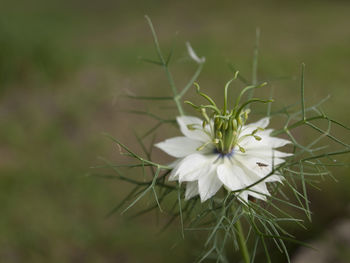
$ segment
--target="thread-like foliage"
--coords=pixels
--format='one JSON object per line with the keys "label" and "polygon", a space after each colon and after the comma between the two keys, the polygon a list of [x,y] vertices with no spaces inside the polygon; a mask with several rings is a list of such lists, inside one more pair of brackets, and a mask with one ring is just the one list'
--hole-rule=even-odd
{"label": "thread-like foliage", "polygon": [[[270,173],[260,180],[244,189],[231,192],[223,191],[202,204],[198,196],[187,201],[183,200],[184,188],[178,184],[168,182],[167,178],[173,168],[160,164],[152,160],[153,139],[150,146],[145,145],[146,138],[150,136],[161,126],[175,123],[175,118],[164,119],[155,113],[136,110],[128,111],[129,113],[143,115],[156,120],[156,125],[149,128],[143,135],[136,135],[136,139],[143,150],[143,157],[112,136],[106,134],[119,148],[121,154],[132,161],[128,164],[116,164],[101,158],[105,164],[94,168],[107,168],[112,172],[107,174],[91,173],[92,175],[110,179],[121,180],[134,185],[129,194],[110,212],[108,216],[118,212],[124,213],[128,211],[142,199],[149,195],[153,196],[152,201],[147,207],[130,217],[139,216],[158,209],[163,212],[170,215],[168,223],[164,226],[163,231],[177,219],[180,223],[181,233],[184,238],[186,232],[199,231],[207,233],[207,237],[203,245],[203,252],[196,261],[201,262],[210,257],[216,262],[229,262],[226,253],[228,249],[234,249],[241,252],[244,262],[258,262],[257,257],[258,253],[264,253],[266,257],[266,262],[271,262],[269,247],[272,243],[290,262],[286,241],[308,246],[294,239],[294,236],[285,229],[286,223],[293,223],[303,227],[304,219],[295,218],[292,211],[300,211],[304,213],[307,219],[311,221],[310,202],[308,198],[308,187],[316,187],[317,183],[327,176],[332,177],[329,167],[349,164],[338,163],[336,157],[350,153],[350,145],[333,134],[331,128],[335,125],[349,132],[349,128],[330,118],[322,111],[321,107],[325,100],[311,106],[305,105],[304,90],[304,71],[305,65],[303,63],[301,73],[300,104],[290,105],[273,112],[270,101],[267,106],[267,115],[273,118],[278,116],[286,119],[283,128],[273,131],[272,136],[285,134],[292,142],[293,155],[287,158],[283,164],[274,167]],[[169,66],[173,52],[167,57],[162,53],[156,33],[151,20],[146,16],[153,37],[157,55],[157,59],[144,61],[162,67],[168,79],[172,95],[165,97],[150,97],[130,95],[125,95],[127,99],[145,100],[154,102],[161,101],[172,101],[177,108],[179,116],[185,114],[182,104],[183,97],[197,79],[204,65],[204,59],[199,60],[196,56],[197,69],[183,89],[178,89],[175,85]],[[283,185],[279,183],[268,183],[271,196],[267,196],[267,201],[252,199],[245,203],[237,201],[237,192],[248,189],[274,174],[278,174],[284,178]],[[241,92],[249,91],[248,100],[252,98],[255,87],[259,86],[257,75],[258,47],[259,30],[257,30],[257,38],[254,52],[252,81],[250,81],[241,74],[236,73],[235,79],[240,80],[247,87]],[[296,128],[311,129],[320,135],[306,144],[301,143],[298,137],[293,133]],[[140,175],[138,180],[128,176],[130,168],[137,169]],[[327,146],[332,141],[337,150],[329,152]],[[235,67],[229,66],[236,72]],[[248,107],[243,103],[242,108]]]}

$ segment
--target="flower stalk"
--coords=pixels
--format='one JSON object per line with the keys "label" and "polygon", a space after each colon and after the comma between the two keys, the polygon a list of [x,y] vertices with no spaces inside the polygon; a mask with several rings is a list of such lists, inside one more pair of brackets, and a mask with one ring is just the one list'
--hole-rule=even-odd
{"label": "flower stalk", "polygon": [[243,229],[240,220],[238,220],[235,225],[237,231],[238,239],[239,246],[242,257],[245,263],[250,263],[250,257],[247,246],[246,240],[244,236]]}

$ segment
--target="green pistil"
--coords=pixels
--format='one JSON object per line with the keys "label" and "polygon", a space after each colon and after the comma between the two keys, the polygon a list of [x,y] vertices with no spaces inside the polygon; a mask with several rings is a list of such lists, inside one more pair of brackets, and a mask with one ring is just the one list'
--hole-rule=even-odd
{"label": "green pistil", "polygon": [[[209,144],[213,143],[220,154],[225,155],[232,153],[234,148],[237,146],[240,151],[244,154],[245,150],[240,144],[242,139],[248,136],[253,136],[258,142],[262,138],[256,135],[256,132],[261,129],[257,129],[250,134],[239,137],[242,128],[245,124],[248,118],[249,111],[248,104],[259,102],[264,103],[270,102],[272,100],[263,100],[255,98],[249,100],[241,104],[240,101],[243,95],[249,90],[262,87],[266,85],[266,82],[259,85],[246,86],[240,93],[232,110],[228,111],[228,90],[230,85],[238,76],[238,72],[235,72],[234,77],[226,83],[224,95],[224,105],[223,109],[219,109],[213,99],[205,93],[201,92],[199,84],[194,83],[197,93],[209,103],[208,105],[196,105],[189,101],[185,101],[185,103],[190,105],[201,113],[204,119],[201,127],[195,127],[195,125],[188,125],[189,130],[202,129],[210,136],[212,136],[212,140],[199,147],[198,151],[202,150]],[[210,126],[210,133],[205,127]]]}
{"label": "green pistil", "polygon": [[[227,154],[231,152],[232,152],[238,141],[238,137],[240,132],[241,126],[238,125],[238,122],[232,115],[228,114],[226,115],[214,117],[214,129],[215,141],[216,141],[220,142],[216,144],[217,151],[223,154]],[[240,122],[245,122],[245,120],[243,121],[241,120]]]}

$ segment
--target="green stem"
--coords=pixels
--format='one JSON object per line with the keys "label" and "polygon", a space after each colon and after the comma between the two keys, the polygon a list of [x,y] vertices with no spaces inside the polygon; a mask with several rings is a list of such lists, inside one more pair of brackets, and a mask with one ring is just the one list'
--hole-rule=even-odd
{"label": "green stem", "polygon": [[290,130],[298,127],[305,124],[305,123],[310,122],[314,120],[321,119],[325,119],[330,121],[333,122],[333,121],[324,116],[315,116],[307,119],[298,121],[291,125],[284,128],[285,129],[276,130],[271,133],[272,136],[276,136],[286,132],[286,130]]}
{"label": "green stem", "polygon": [[246,242],[243,231],[242,226],[240,220],[238,220],[235,225],[237,225],[236,226],[239,242],[240,251],[243,257],[245,263],[250,263],[250,258],[246,243]]}
{"label": "green stem", "polygon": [[168,66],[165,60],[161,51],[157,36],[154,27],[150,18],[146,15],[145,17],[148,23],[152,33],[157,53],[161,63],[160,63],[163,67],[165,71],[171,88],[173,93],[173,98],[176,105],[181,116],[184,115],[184,111],[181,104],[177,89],[174,82],[173,78],[168,68]]}
{"label": "green stem", "polygon": [[305,108],[304,91],[304,77],[305,65],[306,64],[302,63],[301,76],[301,99],[302,115],[302,120],[306,120],[305,112]]}
{"label": "green stem", "polygon": [[[258,82],[258,73],[257,75],[258,67],[258,55],[259,47],[260,29],[258,28],[256,28],[256,35],[254,51],[253,57],[252,74],[252,85],[256,86]],[[254,89],[251,89],[248,95],[248,99],[250,99],[252,98],[254,93]]]}

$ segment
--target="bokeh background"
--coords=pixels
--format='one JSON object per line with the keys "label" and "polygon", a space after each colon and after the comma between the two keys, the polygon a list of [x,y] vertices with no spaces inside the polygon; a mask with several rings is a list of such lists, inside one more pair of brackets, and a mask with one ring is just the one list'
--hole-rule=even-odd
{"label": "bokeh background", "polygon": [[[104,217],[123,197],[130,186],[124,182],[103,180],[86,176],[90,166],[100,164],[99,155],[116,162],[120,159],[117,147],[100,134],[107,132],[133,146],[135,139],[129,129],[146,130],[147,121],[120,111],[125,108],[144,109],[147,105],[133,101],[124,101],[120,95],[126,91],[146,95],[169,95],[170,91],[161,68],[141,62],[138,57],[155,58],[154,45],[143,14],[147,14],[153,19],[163,50],[167,53],[175,42],[174,60],[171,67],[176,83],[180,86],[186,82],[195,68],[186,55],[185,42],[189,40],[199,55],[206,57],[207,61],[199,80],[204,90],[211,94],[221,94],[222,87],[231,76],[227,63],[232,62],[244,74],[250,77],[256,26],[261,30],[259,62],[259,78],[270,80],[275,89],[274,96],[282,106],[299,100],[299,75],[301,62],[306,62],[306,103],[315,103],[330,94],[330,98],[324,108],[330,116],[349,126],[350,68],[350,1],[112,1],[104,0],[2,1],[0,5],[0,245],[0,262],[192,262],[201,248],[199,241],[191,238],[182,241],[179,234],[179,225],[175,224],[164,233],[158,234],[166,216],[152,214],[133,219],[116,214],[109,218]],[[293,229],[298,238],[306,241],[322,239],[339,220],[348,220],[350,177],[349,168],[334,169],[334,175],[340,183],[327,178],[321,184],[322,191],[310,190],[311,208],[314,213],[312,224],[308,224],[308,230]],[[348,246],[340,253],[343,260],[349,259]],[[338,136],[350,142],[344,130],[336,131]],[[291,254],[299,253],[298,247],[290,245]],[[276,254],[276,262],[286,262],[282,255]]]}

